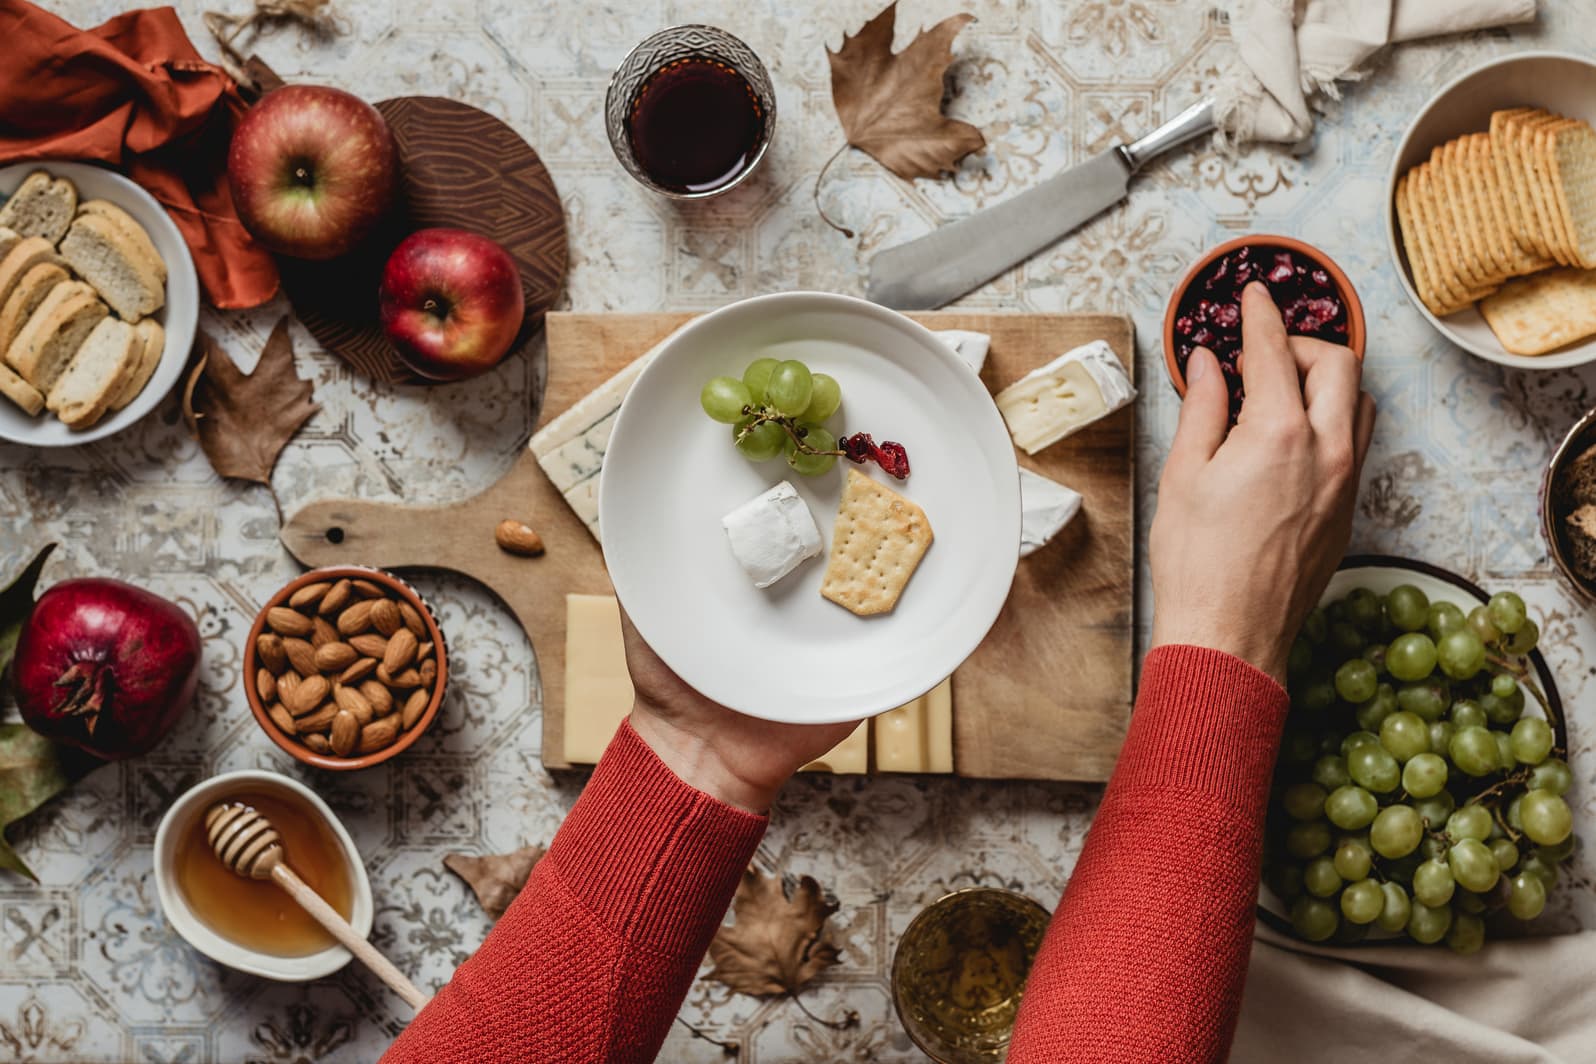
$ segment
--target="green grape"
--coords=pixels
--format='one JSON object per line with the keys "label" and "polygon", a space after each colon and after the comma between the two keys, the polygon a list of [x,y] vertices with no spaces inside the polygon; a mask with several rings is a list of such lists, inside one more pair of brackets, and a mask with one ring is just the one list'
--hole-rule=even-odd
{"label": "green grape", "polygon": [[1281,899],[1288,902],[1300,896],[1303,892],[1303,871],[1301,866],[1294,864],[1277,864],[1269,867],[1265,875],[1266,882],[1272,891]]}
{"label": "green grape", "polygon": [[763,357],[752,361],[745,370],[742,379],[756,405],[765,404],[767,385],[772,372],[779,363],[775,358]]}
{"label": "green grape", "polygon": [[1430,830],[1441,830],[1455,808],[1455,800],[1449,791],[1443,790],[1433,797],[1414,801],[1411,804],[1420,817],[1423,824]]}
{"label": "green grape", "polygon": [[1459,729],[1470,727],[1485,727],[1488,722],[1488,717],[1482,705],[1478,702],[1471,699],[1461,699],[1452,705],[1449,717],[1454,726]]}
{"label": "green grape", "polygon": [[1520,815],[1524,833],[1534,842],[1541,845],[1551,845],[1559,843],[1568,838],[1571,832],[1572,820],[1571,810],[1562,797],[1543,790],[1533,789],[1523,794]]}
{"label": "green grape", "polygon": [[1325,610],[1317,607],[1309,613],[1304,623],[1303,634],[1311,643],[1317,645],[1325,643],[1328,637],[1329,621]]}
{"label": "green grape", "polygon": [[1311,644],[1303,637],[1299,635],[1294,641],[1288,655],[1287,669],[1289,677],[1293,679],[1299,678],[1305,675],[1311,670],[1313,662],[1313,649]]}
{"label": "green grape", "polygon": [[1453,901],[1453,907],[1457,912],[1477,915],[1485,911],[1485,902],[1478,894],[1465,890],[1460,890]]}
{"label": "green grape", "polygon": [[801,362],[794,360],[786,360],[772,368],[766,386],[766,403],[783,414],[794,417],[802,413],[809,404],[812,393],[812,376],[808,368]]}
{"label": "green grape", "polygon": [[1416,852],[1426,860],[1445,857],[1449,844],[1444,838],[1427,833],[1423,838]]}
{"label": "green grape", "polygon": [[1372,853],[1366,841],[1351,837],[1340,840],[1332,860],[1336,871],[1346,882],[1356,882],[1367,878],[1372,868]]}
{"label": "green grape", "polygon": [[1528,785],[1531,789],[1539,789],[1558,796],[1565,794],[1572,784],[1572,773],[1565,761],[1557,758],[1548,758],[1535,766],[1531,773]]}
{"label": "green grape", "polygon": [[1425,628],[1430,616],[1430,603],[1423,591],[1411,585],[1404,584],[1395,588],[1388,594],[1386,602],[1386,613],[1396,627],[1406,632],[1416,632]]}
{"label": "green grape", "polygon": [[1383,613],[1380,599],[1371,589],[1360,587],[1350,591],[1344,600],[1344,606],[1348,621],[1360,629],[1366,631],[1376,630],[1383,618]]}
{"label": "green grape", "polygon": [[1476,633],[1465,629],[1448,632],[1437,644],[1437,661],[1443,673],[1455,680],[1467,680],[1478,674],[1485,665],[1486,651],[1484,643]]}
{"label": "green grape", "polygon": [[1407,924],[1411,913],[1411,908],[1409,896],[1402,886],[1393,882],[1386,882],[1380,885],[1384,896],[1384,903],[1381,913],[1376,922],[1381,929],[1392,932],[1403,930]]}
{"label": "green grape", "polygon": [[1315,761],[1312,771],[1312,780],[1328,792],[1351,782],[1344,757],[1338,755],[1326,754]]}
{"label": "green grape", "polygon": [[1483,842],[1473,838],[1465,838],[1455,842],[1448,851],[1447,861],[1458,884],[1466,889],[1477,893],[1490,890],[1496,883],[1500,875],[1500,869],[1490,850]]}
{"label": "green grape", "polygon": [[1466,625],[1466,616],[1458,606],[1449,602],[1439,602],[1430,604],[1426,628],[1433,639],[1439,639],[1448,632]]}
{"label": "green grape", "polygon": [[1319,733],[1316,750],[1317,754],[1321,756],[1339,754],[1342,737],[1341,732],[1334,730],[1326,730]]}
{"label": "green grape", "polygon": [[1331,622],[1329,638],[1331,648],[1345,658],[1357,656],[1365,646],[1365,638],[1354,625],[1346,621]]}
{"label": "green grape", "polygon": [[1387,649],[1386,666],[1392,676],[1400,681],[1413,682],[1424,680],[1435,669],[1437,662],[1437,646],[1427,635],[1417,632],[1407,632],[1393,640]]}
{"label": "green grape", "polygon": [[1368,731],[1360,730],[1349,733],[1340,743],[1339,751],[1344,757],[1349,756],[1352,751],[1364,746],[1378,745],[1378,736]]}
{"label": "green grape", "polygon": [[1523,795],[1521,794],[1511,800],[1505,812],[1505,819],[1510,827],[1516,831],[1523,832],[1521,813]]}
{"label": "green grape", "polygon": [[1332,841],[1332,834],[1329,823],[1322,821],[1300,822],[1293,825],[1287,832],[1285,839],[1286,850],[1291,856],[1301,859],[1309,859],[1324,853],[1330,848]]}
{"label": "green grape", "polygon": [[1397,690],[1399,708],[1414,713],[1427,721],[1436,721],[1444,716],[1451,702],[1450,686],[1443,679],[1433,678],[1426,681],[1408,683]]}
{"label": "green grape", "polygon": [[1328,709],[1335,704],[1337,697],[1333,682],[1327,679],[1313,680],[1302,688],[1296,699],[1296,707],[1310,713],[1321,712]]}
{"label": "green grape", "polygon": [[1405,885],[1411,884],[1412,875],[1424,859],[1417,851],[1403,858],[1390,860],[1385,863],[1382,870],[1386,878]]}
{"label": "green grape", "polygon": [[1491,678],[1491,693],[1500,698],[1510,698],[1520,689],[1515,677],[1507,673],[1498,673]]}
{"label": "green grape", "polygon": [[1378,693],[1373,697],[1358,705],[1354,713],[1354,720],[1360,730],[1377,733],[1385,719],[1397,710],[1397,704],[1394,692],[1386,685],[1380,685],[1382,689],[1392,692],[1388,697]]}
{"label": "green grape", "polygon": [[799,416],[801,420],[818,424],[824,421],[835,413],[841,402],[840,386],[834,378],[824,373],[814,373],[812,377],[812,386],[809,404]]}
{"label": "green grape", "polygon": [[1476,952],[1483,946],[1485,938],[1485,929],[1483,921],[1478,915],[1464,914],[1457,917],[1445,938],[1447,946],[1459,955],[1468,955]]}
{"label": "green grape", "polygon": [[1484,692],[1478,701],[1485,710],[1489,723],[1502,727],[1509,727],[1521,717],[1525,706],[1524,692],[1515,685],[1515,689],[1508,695],[1499,695],[1494,689]]}
{"label": "green grape", "polygon": [[1538,625],[1533,620],[1526,620],[1520,630],[1505,639],[1503,645],[1505,650],[1510,654],[1516,656],[1525,656],[1532,652],[1538,643],[1540,633]]}
{"label": "green grape", "polygon": [[1446,860],[1432,858],[1422,863],[1414,872],[1412,885],[1414,899],[1429,907],[1437,907],[1447,904],[1452,898],[1455,888],[1455,878]]}
{"label": "green grape", "polygon": [[1311,762],[1317,754],[1318,750],[1317,744],[1312,736],[1302,732],[1287,732],[1282,742],[1281,759],[1288,763],[1303,764]]}
{"label": "green grape", "polygon": [[1506,838],[1497,838],[1490,841],[1488,845],[1500,869],[1505,872],[1513,867],[1518,863],[1520,856],[1517,846],[1510,840]]}
{"label": "green grape", "polygon": [[1369,826],[1378,812],[1378,803],[1371,793],[1360,786],[1349,784],[1336,789],[1324,800],[1324,813],[1334,825],[1344,830],[1353,831]]}
{"label": "green grape", "polygon": [[1572,854],[1574,847],[1574,839],[1572,835],[1560,842],[1555,844],[1537,846],[1535,851],[1537,855],[1554,864],[1563,861]]}
{"label": "green grape", "polygon": [[1429,750],[1429,736],[1428,725],[1414,713],[1404,711],[1391,714],[1381,723],[1379,732],[1381,744],[1398,762],[1405,763]]}
{"label": "green grape", "polygon": [[1514,726],[1511,733],[1511,743],[1513,755],[1519,762],[1528,765],[1538,765],[1548,757],[1554,745],[1554,735],[1549,723],[1539,718],[1522,718]]}
{"label": "green grape", "polygon": [[1348,770],[1354,782],[1365,789],[1378,793],[1386,793],[1394,790],[1399,786],[1401,769],[1396,759],[1382,746],[1377,743],[1358,746],[1347,755]]}
{"label": "green grape", "polygon": [[718,376],[709,380],[703,387],[700,397],[701,405],[706,414],[716,421],[733,424],[746,416],[746,411],[753,401],[748,388],[740,380],[726,376]]}
{"label": "green grape", "polygon": [[[836,464],[837,456],[830,454],[808,454],[795,450],[788,456],[788,464],[802,476],[818,476],[828,471]],[[835,450],[837,446],[836,439],[830,431],[819,425],[800,425],[800,431],[806,444],[818,450],[825,451]]]}
{"label": "green grape", "polygon": [[1502,771],[1512,771],[1518,762],[1513,752],[1510,734],[1506,731],[1492,730],[1492,735],[1497,745],[1499,765]]}
{"label": "green grape", "polygon": [[1415,755],[1405,764],[1402,774],[1402,786],[1412,798],[1421,799],[1431,798],[1440,793],[1446,784],[1448,773],[1446,761],[1440,756],[1433,753],[1426,752]]}
{"label": "green grape", "polygon": [[1385,675],[1385,660],[1387,649],[1387,644],[1371,644],[1364,649],[1361,655],[1362,659],[1374,667],[1378,675]]}
{"label": "green grape", "polygon": [[1423,837],[1423,822],[1417,811],[1409,805],[1393,805],[1380,810],[1370,827],[1370,843],[1375,852],[1381,856],[1393,859],[1403,857],[1417,849]]}
{"label": "green grape", "polygon": [[1450,906],[1430,907],[1416,900],[1411,903],[1411,909],[1407,927],[1408,934],[1417,942],[1428,945],[1440,941],[1450,928],[1453,916]]}
{"label": "green grape", "polygon": [[1379,917],[1384,907],[1384,894],[1379,884],[1371,880],[1365,879],[1348,885],[1341,895],[1340,904],[1342,915],[1349,921],[1355,924],[1370,924]]}
{"label": "green grape", "polygon": [[1330,940],[1331,944],[1343,946],[1352,946],[1364,941],[1368,936],[1370,925],[1359,925],[1343,920]]}
{"label": "green grape", "polygon": [[1521,867],[1521,874],[1531,876],[1540,880],[1547,891],[1555,887],[1559,879],[1559,875],[1556,864],[1548,862],[1537,854],[1533,854],[1523,860]]}
{"label": "green grape", "polygon": [[1294,820],[1303,821],[1318,820],[1325,812],[1326,789],[1315,783],[1298,783],[1287,788],[1282,797],[1282,803],[1289,816]]}
{"label": "green grape", "polygon": [[1299,936],[1307,940],[1316,942],[1328,939],[1336,932],[1339,922],[1337,909],[1321,898],[1303,896],[1293,903],[1290,913],[1290,917],[1293,928]]}
{"label": "green grape", "polygon": [[1507,901],[1507,909],[1515,917],[1522,920],[1536,919],[1544,910],[1547,898],[1547,885],[1539,876],[1525,870],[1510,881],[1510,891]]}
{"label": "green grape", "polygon": [[1475,633],[1481,641],[1487,644],[1494,643],[1501,638],[1501,633],[1491,618],[1487,606],[1481,605],[1473,608],[1469,613],[1467,619],[1467,628]]}
{"label": "green grape", "polygon": [[1468,775],[1477,777],[1490,774],[1498,769],[1499,752],[1494,738],[1488,730],[1481,726],[1460,727],[1452,737],[1447,750],[1453,764]]}
{"label": "green grape", "polygon": [[1455,732],[1455,727],[1451,721],[1432,721],[1428,726],[1430,747],[1431,751],[1440,751],[1445,752],[1449,750],[1451,738]]}
{"label": "green grape", "polygon": [[1374,666],[1361,658],[1356,658],[1343,663],[1335,673],[1334,683],[1336,691],[1342,700],[1351,703],[1365,702],[1375,697],[1378,685],[1378,673]]}
{"label": "green grape", "polygon": [[734,428],[733,439],[737,450],[751,461],[762,462],[775,457],[782,453],[784,441],[788,438],[781,426],[773,422],[763,422],[749,429],[753,419],[747,419]]}
{"label": "green grape", "polygon": [[1527,619],[1526,605],[1521,597],[1515,593],[1508,591],[1492,595],[1487,605],[1487,611],[1496,628],[1504,635],[1510,636],[1520,631]]}
{"label": "green grape", "polygon": [[1446,821],[1445,833],[1454,841],[1460,841],[1464,839],[1483,841],[1490,837],[1493,821],[1489,812],[1483,805],[1471,803],[1458,808]]}
{"label": "green grape", "polygon": [[1333,895],[1342,888],[1343,882],[1330,857],[1321,856],[1313,859],[1305,866],[1303,874],[1303,884],[1308,893],[1317,897],[1325,898]]}

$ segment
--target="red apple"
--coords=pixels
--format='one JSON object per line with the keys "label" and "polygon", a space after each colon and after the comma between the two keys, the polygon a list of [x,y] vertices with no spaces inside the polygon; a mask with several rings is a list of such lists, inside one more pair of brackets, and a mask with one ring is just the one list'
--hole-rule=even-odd
{"label": "red apple", "polygon": [[405,362],[420,375],[439,380],[461,379],[485,372],[505,357],[519,332],[524,316],[524,301],[517,266],[503,247],[489,238],[464,230],[432,227],[409,235],[395,250],[385,265],[379,292],[379,311],[382,327]]}
{"label": "red apple", "polygon": [[244,225],[258,241],[274,252],[297,258],[323,260],[345,254],[358,244],[391,208],[396,195],[398,160],[397,147],[387,123],[376,109],[354,95],[329,87],[290,85],[271,92],[245,114],[235,130],[229,149],[228,175],[235,206]]}

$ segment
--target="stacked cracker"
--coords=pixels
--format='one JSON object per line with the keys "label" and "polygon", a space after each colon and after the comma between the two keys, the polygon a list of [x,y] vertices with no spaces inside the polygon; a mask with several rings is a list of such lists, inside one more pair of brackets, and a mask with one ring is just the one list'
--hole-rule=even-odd
{"label": "stacked cracker", "polygon": [[1523,106],[1493,113],[1488,131],[1461,136],[1436,147],[1428,160],[1406,171],[1397,184],[1395,206],[1411,272],[1422,301],[1436,316],[1447,316],[1479,302],[1482,313],[1507,350],[1516,354],[1540,354],[1596,332],[1596,282],[1589,271],[1596,270],[1596,134],[1588,123]]}
{"label": "stacked cracker", "polygon": [[167,269],[145,230],[122,209],[103,199],[79,203],[77,188],[69,181],[39,170],[29,175],[0,211],[0,392],[31,416],[47,409],[72,429],[85,429],[131,402],[148,383],[165,349],[164,329],[150,316],[164,305]]}

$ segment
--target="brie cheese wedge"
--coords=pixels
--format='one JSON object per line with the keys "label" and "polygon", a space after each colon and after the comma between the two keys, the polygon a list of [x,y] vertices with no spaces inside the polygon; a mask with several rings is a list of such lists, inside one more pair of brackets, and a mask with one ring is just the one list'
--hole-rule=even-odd
{"label": "brie cheese wedge", "polygon": [[966,330],[939,330],[933,334],[954,350],[955,354],[978,374],[983,367],[990,347],[990,338],[987,334]]}
{"label": "brie cheese wedge", "polygon": [[1070,351],[1019,379],[994,398],[1016,444],[1031,455],[1131,403],[1137,394],[1119,358],[1104,341],[1098,340]]}
{"label": "brie cheese wedge", "polygon": [[1019,474],[1019,481],[1022,510],[1021,538],[1019,554],[1023,558],[1044,546],[1077,515],[1082,506],[1083,498],[1079,493],[1063,485],[1021,467]]}
{"label": "brie cheese wedge", "polygon": [[722,518],[733,554],[760,589],[768,588],[789,573],[805,560],[821,554],[822,542],[818,528],[807,505],[797,494],[790,482],[782,482]]}

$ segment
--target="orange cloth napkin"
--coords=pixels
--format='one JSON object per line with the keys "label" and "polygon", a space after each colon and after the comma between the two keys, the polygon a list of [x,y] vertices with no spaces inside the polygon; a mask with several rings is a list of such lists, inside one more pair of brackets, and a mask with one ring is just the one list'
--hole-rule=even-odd
{"label": "orange cloth napkin", "polygon": [[165,207],[188,242],[206,297],[219,308],[252,307],[271,299],[279,284],[275,262],[245,231],[235,210],[226,177],[226,154],[234,124],[247,108],[230,76],[198,55],[172,8],[131,11],[90,30],[80,30],[25,0],[0,0],[0,34],[5,58],[0,59],[0,164],[31,160],[63,159],[102,162],[124,171]]}

